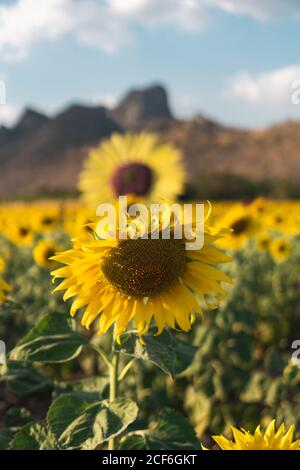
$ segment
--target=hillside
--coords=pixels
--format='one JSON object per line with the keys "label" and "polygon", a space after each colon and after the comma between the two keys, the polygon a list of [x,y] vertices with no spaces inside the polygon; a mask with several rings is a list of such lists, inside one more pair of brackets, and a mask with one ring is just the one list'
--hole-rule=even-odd
{"label": "hillside", "polygon": [[[75,190],[78,174],[88,149],[112,133],[148,129],[159,133],[162,139],[170,141],[182,149],[188,176],[189,186],[197,193],[201,192],[201,185],[220,180],[225,187],[221,190],[226,192],[226,182],[239,186],[247,184],[256,185],[268,181],[272,187],[277,184],[292,188],[300,187],[300,122],[289,122],[260,131],[246,131],[223,126],[200,115],[186,121],[175,119],[171,112],[166,91],[160,86],[154,86],[146,89],[130,91],[112,111],[102,106],[96,107],[73,105],[51,118],[33,110],[27,109],[14,128],[0,128],[0,197],[26,196],[46,192],[66,192]],[[237,192],[243,194],[243,188],[238,188]],[[211,192],[211,183],[206,191]],[[227,192],[230,198],[230,186]]]}

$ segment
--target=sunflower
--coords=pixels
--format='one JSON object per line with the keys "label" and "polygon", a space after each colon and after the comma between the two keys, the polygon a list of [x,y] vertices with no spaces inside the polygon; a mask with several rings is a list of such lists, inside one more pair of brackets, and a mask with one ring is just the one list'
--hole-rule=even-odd
{"label": "sunflower", "polygon": [[59,207],[54,206],[52,207],[48,207],[35,210],[34,219],[36,231],[42,233],[53,231],[58,226],[61,221],[61,216]]}
{"label": "sunflower", "polygon": [[259,234],[257,238],[257,246],[260,251],[268,251],[272,238],[269,232],[263,232]]}
{"label": "sunflower", "polygon": [[265,214],[268,210],[269,208],[269,201],[261,197],[260,197],[256,199],[251,203],[250,208],[253,213],[260,216]]}
{"label": "sunflower", "polygon": [[201,302],[211,306],[227,294],[220,282],[232,282],[229,277],[214,266],[232,260],[213,246],[214,241],[227,234],[226,230],[215,231],[209,228],[205,229],[203,249],[187,251],[184,240],[174,239],[174,225],[172,225],[170,239],[153,238],[121,239],[117,237],[113,239],[101,239],[94,233],[86,234],[74,242],[72,249],[56,255],[53,259],[66,265],[52,272],[54,279],[63,277],[63,281],[55,290],[65,290],[64,300],[72,298],[71,316],[75,315],[78,309],[85,308],[81,323],[88,329],[95,319],[99,317],[99,333],[104,333],[114,324],[117,338],[126,330],[127,324],[134,319],[139,336],[147,332],[153,319],[160,334],[166,326],[173,328],[179,327],[183,331],[189,331],[196,313],[202,313]]}
{"label": "sunflower", "polygon": [[285,228],[287,221],[287,216],[279,209],[275,210],[270,214],[270,215],[267,221],[267,222],[272,229],[275,230],[281,230]]}
{"label": "sunflower", "polygon": [[0,255],[0,275],[5,271],[6,267],[6,263],[4,258]]}
{"label": "sunflower", "polygon": [[7,300],[7,293],[11,291],[12,289],[12,288],[0,275],[0,304]]}
{"label": "sunflower", "polygon": [[247,207],[240,205],[233,207],[220,221],[221,226],[229,228],[231,231],[231,236],[221,241],[221,246],[227,248],[238,249],[242,248],[249,238],[255,234],[258,229],[258,223],[257,219],[251,211]]}
{"label": "sunflower", "polygon": [[90,208],[84,207],[67,207],[64,212],[64,228],[67,234],[69,234],[71,238],[76,238],[82,233],[88,230],[88,226],[93,220],[95,211]]}
{"label": "sunflower", "polygon": [[14,244],[22,246],[30,246],[33,244],[34,238],[34,232],[32,228],[26,221],[17,223],[19,222],[12,223],[8,233],[8,237]]}
{"label": "sunflower", "polygon": [[55,242],[51,240],[40,240],[35,247],[33,251],[33,257],[37,265],[43,268],[50,269],[54,267],[55,266],[55,262],[49,259],[52,257],[59,251],[59,248]]}
{"label": "sunflower", "polygon": [[283,423],[276,432],[274,419],[268,426],[264,434],[261,431],[260,426],[257,427],[253,435],[249,432],[244,430],[239,430],[234,427],[231,428],[233,433],[234,441],[230,441],[223,436],[212,436],[214,440],[222,450],[300,450],[300,439],[293,441],[293,438],[295,430],[295,425],[291,425],[287,432]]}
{"label": "sunflower", "polygon": [[184,173],[182,165],[180,152],[169,144],[160,144],[156,135],[143,132],[138,134],[129,134],[123,135],[115,134],[109,139],[102,142],[99,147],[91,150],[79,180],[79,188],[82,192],[85,201],[93,207],[97,207],[100,203],[113,201],[117,197],[125,195],[131,195],[154,201],[158,197],[173,199],[182,192],[184,181]]}
{"label": "sunflower", "polygon": [[284,261],[289,257],[291,250],[291,246],[289,241],[285,238],[283,238],[279,237],[279,238],[274,239],[270,245],[270,252],[274,260],[280,262]]}

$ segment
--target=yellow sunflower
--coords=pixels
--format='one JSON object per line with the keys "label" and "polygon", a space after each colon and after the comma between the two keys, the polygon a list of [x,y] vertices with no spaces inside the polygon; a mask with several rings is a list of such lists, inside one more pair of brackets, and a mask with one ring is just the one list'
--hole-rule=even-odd
{"label": "yellow sunflower", "polygon": [[34,232],[31,226],[26,221],[22,222],[14,221],[14,223],[12,223],[8,233],[8,237],[14,244],[22,246],[30,246],[33,244],[34,238]]}
{"label": "yellow sunflower", "polygon": [[11,291],[12,289],[12,288],[0,275],[0,304],[7,300],[7,293]]}
{"label": "yellow sunflower", "polygon": [[256,199],[251,203],[250,208],[253,213],[260,216],[265,214],[268,212],[269,208],[269,201],[261,197],[260,197]]}
{"label": "yellow sunflower", "polygon": [[234,427],[231,428],[233,433],[234,441],[229,440],[223,436],[212,436],[214,440],[222,450],[300,450],[300,439],[293,441],[293,438],[295,430],[295,425],[291,425],[287,432],[283,423],[276,432],[274,419],[268,426],[264,434],[261,431],[260,426],[257,427],[253,435],[249,432],[244,430],[239,430]]}
{"label": "yellow sunflower", "polygon": [[0,274],[1,274],[5,271],[6,267],[6,263],[3,257],[0,254]]}
{"label": "yellow sunflower", "polygon": [[52,240],[40,240],[35,247],[33,251],[33,257],[37,265],[43,268],[50,269],[54,268],[54,267],[56,263],[49,258],[51,258],[60,250],[56,243]]}
{"label": "yellow sunflower", "polygon": [[284,261],[289,257],[291,250],[291,245],[289,241],[285,238],[280,237],[273,240],[270,245],[270,252],[274,260],[280,262]]}
{"label": "yellow sunflower", "polygon": [[285,228],[287,221],[287,217],[280,208],[278,208],[271,213],[267,219],[266,223],[274,230],[281,230]]}
{"label": "yellow sunflower", "polygon": [[79,180],[79,188],[82,192],[85,201],[93,207],[97,207],[100,203],[111,202],[118,196],[131,195],[154,201],[158,197],[173,199],[182,192],[184,181],[184,173],[182,165],[180,152],[169,144],[160,144],[156,135],[143,132],[138,134],[129,134],[123,135],[115,134],[109,139],[102,142],[99,147],[91,150]]}
{"label": "yellow sunflower", "polygon": [[231,229],[231,235],[225,239],[221,241],[221,246],[226,248],[237,249],[242,248],[248,239],[255,234],[258,229],[258,222],[257,218],[247,206],[238,205],[229,210],[228,212],[220,221],[221,226]]}
{"label": "yellow sunflower", "polygon": [[272,240],[270,233],[266,232],[261,232],[257,237],[257,246],[260,251],[268,251],[270,244]]}
{"label": "yellow sunflower", "polygon": [[57,205],[52,207],[40,208],[35,210],[34,219],[36,231],[42,233],[53,231],[56,227],[57,228],[61,220],[60,208]]}
{"label": "yellow sunflower", "polygon": [[196,313],[203,313],[200,302],[204,301],[210,307],[227,294],[220,282],[230,283],[231,279],[215,267],[216,264],[232,260],[213,246],[215,241],[226,234],[226,230],[214,231],[206,226],[204,236],[204,245],[202,249],[186,249],[185,240],[174,239],[174,225],[172,225],[170,239],[162,239],[160,232],[158,239],[149,238],[121,239],[118,236],[114,239],[100,239],[95,232],[83,235],[80,239],[75,241],[72,249],[56,255],[53,259],[65,265],[52,273],[54,277],[64,279],[55,290],[65,290],[64,300],[72,298],[71,316],[75,315],[78,309],[85,308],[81,322],[87,329],[97,317],[99,321],[99,333],[104,333],[114,324],[117,338],[125,331],[128,323],[134,319],[139,336],[145,334],[153,319],[160,334],[166,326],[173,328],[178,327],[184,331],[189,331]]}

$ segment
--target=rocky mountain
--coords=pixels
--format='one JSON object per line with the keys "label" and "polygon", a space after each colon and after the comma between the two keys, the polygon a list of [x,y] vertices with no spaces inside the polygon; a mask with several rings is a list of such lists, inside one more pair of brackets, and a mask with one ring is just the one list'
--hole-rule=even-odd
{"label": "rocky mountain", "polygon": [[107,137],[114,132],[122,132],[121,127],[109,117],[107,110],[103,107],[86,107],[74,104],[53,118],[47,118],[27,109],[17,124],[13,129],[0,129],[0,197],[31,195],[39,193],[57,191],[65,192],[72,191],[76,188],[77,176],[82,164],[83,159],[89,147],[97,144],[102,138]]}
{"label": "rocky mountain", "polygon": [[167,91],[160,85],[147,88],[143,90],[132,90],[126,95],[111,113],[112,117],[124,128],[139,128],[148,123],[148,125],[152,121],[162,120],[166,119],[167,120],[172,118],[172,117],[168,101]]}
{"label": "rocky mountain", "polygon": [[75,191],[79,171],[89,148],[96,145],[100,140],[116,132],[134,131],[144,129],[157,132],[163,140],[172,142],[182,150],[187,171],[189,185],[197,195],[219,196],[220,190],[220,180],[222,186],[221,195],[230,197],[257,186],[266,188],[273,187],[299,188],[300,176],[300,122],[289,122],[259,131],[247,131],[223,126],[200,115],[185,121],[176,119],[171,113],[166,90],[158,85],[141,90],[131,90],[112,111],[101,106],[95,107],[73,105],[51,118],[31,109],[27,109],[13,128],[0,127],[0,197],[5,198],[57,192],[64,193]]}

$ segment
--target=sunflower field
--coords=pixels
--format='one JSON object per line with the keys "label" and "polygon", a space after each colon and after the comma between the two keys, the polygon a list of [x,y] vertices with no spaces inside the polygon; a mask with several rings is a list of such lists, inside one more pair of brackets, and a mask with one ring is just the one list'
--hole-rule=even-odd
{"label": "sunflower field", "polygon": [[[260,198],[250,202],[206,202],[204,244],[201,250],[185,252],[178,240],[153,239],[115,240],[99,237],[95,227],[95,205],[101,198],[112,199],[115,192],[107,193],[103,182],[97,190],[78,200],[3,203],[0,207],[0,373],[0,449],[66,450],[79,449],[139,450],[260,449],[300,449],[300,443],[294,436],[300,436],[300,378],[298,352],[300,345],[300,201],[272,201]],[[167,167],[173,166],[172,188],[164,193],[165,180],[156,175],[156,197],[175,198],[184,180],[178,169],[178,155],[168,146],[153,150],[156,142],[142,138],[145,157],[142,163],[120,161],[114,180],[107,176],[114,190],[141,198],[145,187],[152,185],[145,162],[150,151],[155,166],[165,152],[170,158]],[[81,178],[81,189],[85,193],[94,186],[101,152],[115,160],[114,148],[120,152],[130,144],[137,155],[138,143],[127,138],[113,148],[107,142],[92,153]],[[105,164],[107,172],[115,170]]]}

